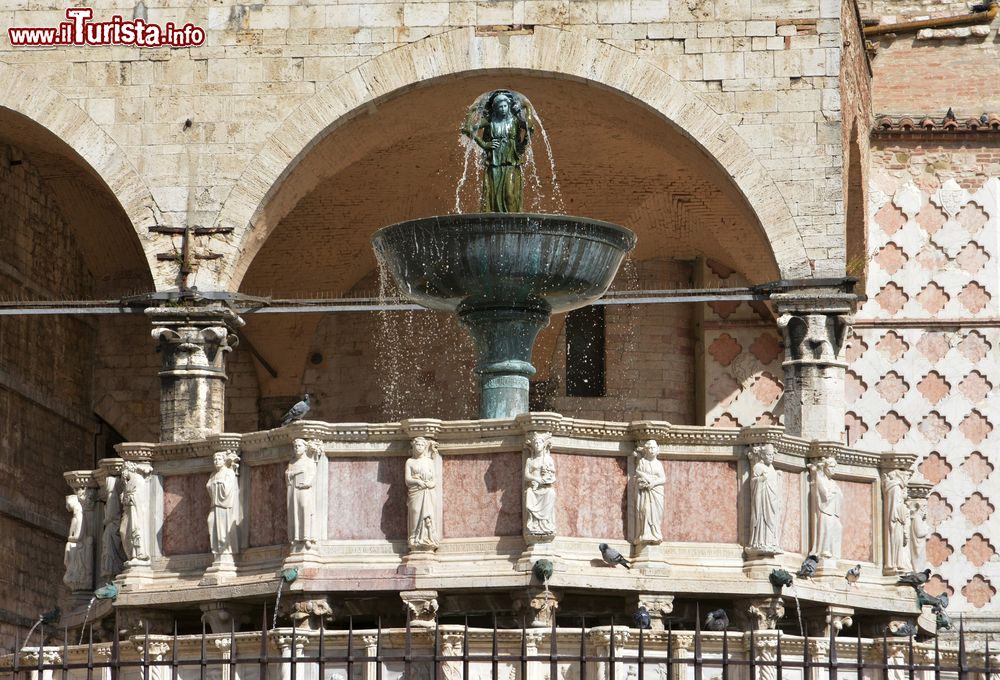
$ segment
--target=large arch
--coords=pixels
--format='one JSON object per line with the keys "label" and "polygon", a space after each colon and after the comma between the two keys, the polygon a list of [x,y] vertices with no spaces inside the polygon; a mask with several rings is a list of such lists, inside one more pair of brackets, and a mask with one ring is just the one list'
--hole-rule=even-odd
{"label": "large arch", "polygon": [[724,170],[755,215],[773,251],[780,274],[786,278],[808,277],[810,272],[805,248],[792,216],[773,180],[738,133],[700,97],[651,63],[605,43],[553,28],[537,27],[531,35],[511,36],[508,43],[476,35],[472,28],[456,29],[385,53],[339,77],[292,112],[252,160],[228,196],[216,224],[234,229],[232,245],[239,258],[226,262],[218,283],[223,288],[236,289],[252,260],[281,218],[268,203],[279,185],[313,147],[334,128],[387,97],[432,80],[479,72],[507,70],[576,79],[599,84],[647,107],[704,150],[709,157]]}
{"label": "large arch", "polygon": [[[113,195],[131,226],[134,238],[132,245],[140,249],[145,260],[148,275],[155,281],[156,256],[147,228],[160,222],[160,213],[151,193],[122,148],[79,106],[35,77],[21,69],[0,61],[0,80],[5,86],[0,92],[0,114],[5,109],[40,126],[66,146],[62,153],[74,161],[75,167]],[[19,146],[30,146],[30,136],[17,139]]]}

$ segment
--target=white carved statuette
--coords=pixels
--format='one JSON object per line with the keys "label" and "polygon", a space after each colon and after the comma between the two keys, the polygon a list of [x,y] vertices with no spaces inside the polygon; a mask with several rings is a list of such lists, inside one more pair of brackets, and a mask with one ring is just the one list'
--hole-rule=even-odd
{"label": "white carved statuette", "polygon": [[535,536],[555,536],[556,479],[554,459],[551,454],[551,433],[535,432],[529,435],[525,445],[527,456],[524,472],[525,491],[524,506],[526,512],[525,529],[527,534]]}
{"label": "white carved statuette", "polygon": [[927,519],[927,512],[926,499],[917,499],[909,501],[910,521],[908,529],[909,538],[910,570],[924,570],[927,566],[926,543],[933,530]]}
{"label": "white carved statuette", "polygon": [[836,459],[832,456],[821,459],[817,462],[809,465],[811,490],[810,525],[810,534],[811,538],[810,553],[825,559],[839,558],[841,554],[842,531],[841,518],[842,493],[837,483],[832,476],[836,466]]}
{"label": "white carved statuette", "polygon": [[664,509],[664,488],[666,477],[662,461],[658,459],[659,447],[655,440],[650,439],[643,442],[634,452],[637,459],[634,476],[635,492],[635,534],[634,541],[635,545],[643,545],[658,544],[662,542],[662,528]]}
{"label": "white carved statuette", "polygon": [[127,461],[122,472],[121,507],[122,515],[120,529],[120,534],[125,553],[130,563],[149,561],[149,538],[146,523],[149,506],[149,498],[148,479],[152,472],[151,466],[147,463]]}
{"label": "white carved statuette", "polygon": [[906,503],[908,488],[909,473],[903,470],[891,470],[883,474],[884,494],[884,515],[886,535],[885,569],[895,571],[909,571],[912,567],[908,549],[909,537],[910,514]]}
{"label": "white carved statuette", "polygon": [[756,554],[776,554],[782,552],[780,545],[780,531],[783,511],[778,472],[773,466],[774,448],[772,444],[752,444],[748,453],[750,465],[750,499],[751,519],[749,548]]}
{"label": "white carved statuette", "polygon": [[205,486],[210,500],[210,511],[207,519],[211,550],[214,555],[231,555],[239,552],[237,528],[240,520],[239,485],[237,475],[239,457],[235,452],[218,451],[213,454],[214,469]]}
{"label": "white carved statuette", "polygon": [[408,543],[411,550],[424,551],[433,550],[438,546],[439,536],[436,517],[436,489],[437,485],[435,456],[438,452],[437,442],[423,437],[415,437],[411,443],[411,456],[405,463],[405,482],[407,489]]}
{"label": "white carved statuette", "polygon": [[123,545],[120,531],[122,515],[120,498],[118,491],[120,480],[117,476],[109,474],[99,479],[101,497],[104,501],[104,510],[101,543],[100,576],[106,581],[110,581],[123,570],[126,555]]}
{"label": "white carved statuette", "polygon": [[317,466],[317,445],[311,445],[302,439],[294,439],[293,444],[293,459],[286,469],[288,528],[288,537],[294,549],[308,549],[316,543],[314,527],[316,470]]}
{"label": "white carved statuette", "polygon": [[93,551],[92,538],[87,527],[83,504],[81,496],[87,493],[87,489],[79,489],[76,494],[66,495],[66,508],[72,514],[67,540],[64,551],[64,561],[65,571],[63,581],[72,590],[90,590],[93,586]]}

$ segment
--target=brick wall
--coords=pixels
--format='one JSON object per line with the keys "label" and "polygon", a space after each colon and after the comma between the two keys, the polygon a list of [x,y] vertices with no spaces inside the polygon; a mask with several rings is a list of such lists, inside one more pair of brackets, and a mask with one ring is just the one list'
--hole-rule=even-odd
{"label": "brick wall", "polygon": [[[90,358],[94,349],[96,322],[80,317],[4,317],[0,322],[0,552],[4,556],[0,570],[0,649],[13,645],[14,625],[30,624],[39,613],[55,606],[65,591],[61,583],[63,571],[62,556],[67,522],[63,499],[69,489],[62,478],[62,471],[94,466],[93,437],[95,423],[90,410]],[[18,165],[0,165],[0,230],[7,246],[0,250],[0,299],[85,297],[90,293],[91,279],[80,259],[73,235],[32,163],[27,160]]]}

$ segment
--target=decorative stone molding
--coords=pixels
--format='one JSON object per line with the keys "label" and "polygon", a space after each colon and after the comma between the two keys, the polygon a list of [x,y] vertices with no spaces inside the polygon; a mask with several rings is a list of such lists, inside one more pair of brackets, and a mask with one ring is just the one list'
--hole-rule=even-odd
{"label": "decorative stone molding", "polygon": [[551,454],[551,432],[536,431],[527,435],[524,446],[524,488],[523,497],[524,519],[524,538],[530,543],[553,540],[556,533],[556,472],[554,460]]}
{"label": "decorative stone molding", "polygon": [[512,596],[515,618],[522,619],[527,627],[542,628],[551,628],[553,624],[555,615],[558,609],[560,596],[550,590],[532,587],[525,592],[518,592]]}
{"label": "decorative stone molding", "polygon": [[153,323],[152,338],[157,341],[162,363],[160,399],[161,440],[169,442],[198,439],[223,430],[224,415],[225,355],[237,344],[238,338],[230,331],[245,323],[230,308],[215,305],[201,307],[163,307],[146,309],[146,314]]}
{"label": "decorative stone molding", "polygon": [[747,629],[758,630],[777,630],[777,623],[785,616],[785,609],[782,597],[764,597],[745,601],[745,608],[742,613],[745,617]]}
{"label": "decorative stone molding", "polygon": [[829,637],[832,631],[835,638],[843,628],[849,628],[853,623],[854,608],[846,607],[835,605],[829,605],[826,610],[825,620],[826,626],[823,631],[824,637]]}
{"label": "decorative stone molding", "polygon": [[426,590],[422,591],[404,591],[399,593],[407,613],[407,619],[411,627],[430,627],[434,625],[438,609],[437,592]]}

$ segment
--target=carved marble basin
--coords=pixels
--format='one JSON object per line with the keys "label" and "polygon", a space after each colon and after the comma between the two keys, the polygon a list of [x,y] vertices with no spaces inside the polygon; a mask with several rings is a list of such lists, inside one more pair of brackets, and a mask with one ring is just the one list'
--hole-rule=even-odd
{"label": "carved marble basin", "polygon": [[551,312],[565,312],[592,303],[607,291],[626,253],[635,246],[636,236],[625,228],[605,222],[568,216],[519,213],[483,213],[440,216],[409,221],[382,228],[371,237],[377,258],[397,282],[404,297],[429,309],[456,312],[472,334],[480,357],[476,371],[481,377],[480,415],[484,418],[509,418],[527,411],[529,378],[536,371],[530,362],[532,346],[539,330],[547,324]]}

